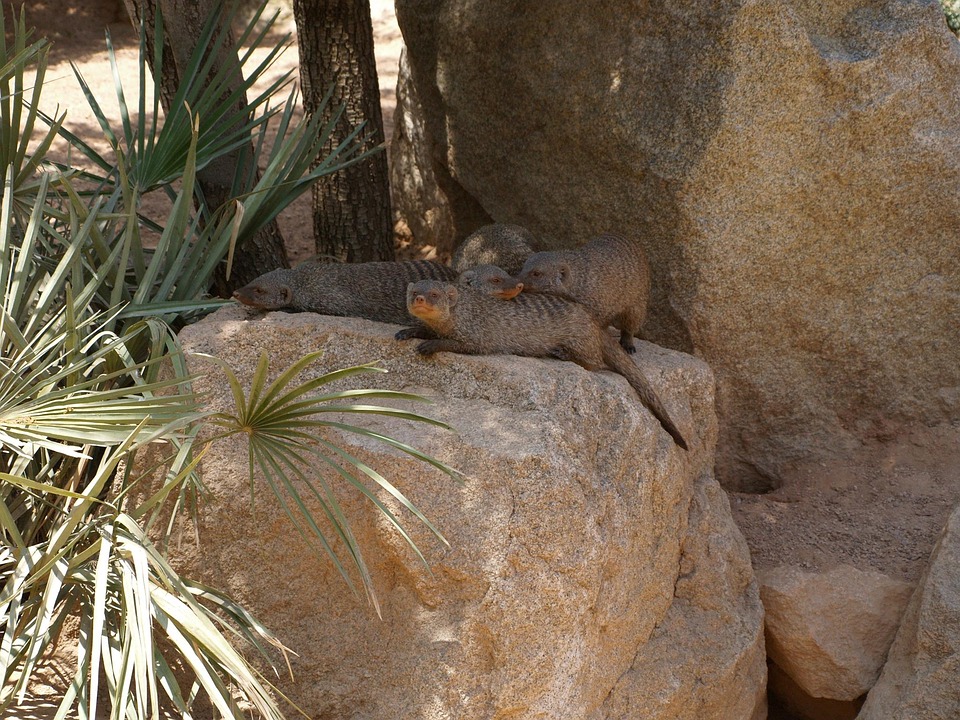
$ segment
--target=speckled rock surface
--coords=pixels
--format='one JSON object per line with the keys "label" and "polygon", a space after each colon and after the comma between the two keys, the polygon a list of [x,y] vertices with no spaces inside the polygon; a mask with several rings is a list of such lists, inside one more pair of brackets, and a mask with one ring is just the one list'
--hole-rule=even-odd
{"label": "speckled rock surface", "polygon": [[717,474],[726,487],[751,490],[773,487],[803,458],[841,454],[866,439],[918,422],[934,424],[960,416],[960,119],[960,44],[947,28],[937,3],[912,0],[748,0],[670,4],[605,0],[590,4],[561,0],[516,12],[516,5],[502,0],[396,0],[397,16],[408,47],[411,74],[421,94],[427,143],[446,177],[454,226],[468,231],[487,218],[520,224],[571,247],[604,230],[641,238],[653,269],[652,308],[644,333],[653,340],[705,358],[716,374],[720,428]]}
{"label": "speckled rock surface", "polygon": [[764,605],[767,654],[805,692],[812,697],[848,701],[861,697],[873,686],[882,668],[913,586],[875,571],[865,571],[849,566],[840,566],[822,573],[805,572],[796,567],[783,566],[759,573],[762,601]]}
{"label": "speckled rock surface", "polygon": [[911,599],[879,680],[870,692],[857,720],[937,720],[960,717],[960,594],[960,506],[952,514],[932,555],[928,569]]}
{"label": "speckled rock surface", "polygon": [[[310,716],[350,720],[544,718],[621,719],[634,709],[646,718],[761,718],[765,715],[762,611],[744,540],[732,521],[726,496],[711,475],[716,434],[712,374],[703,362],[641,342],[637,358],[670,411],[695,431],[690,454],[680,450],[636,399],[625,379],[608,372],[590,373],[571,363],[506,356],[472,357],[444,353],[427,360],[391,337],[396,327],[357,319],[273,313],[257,318],[238,308],[227,308],[182,332],[185,349],[225,357],[247,383],[262,349],[277,371],[310,350],[325,350],[314,372],[375,360],[388,371],[337,387],[369,385],[420,392],[436,401],[424,411],[455,426],[454,433],[372,416],[369,427],[390,433],[464,470],[463,485],[368,439],[334,438],[387,476],[442,529],[452,544],[448,550],[405,517],[406,525],[429,559],[432,575],[369,505],[345,492],[339,494],[367,557],[382,606],[383,620],[349,591],[329,562],[310,553],[264,488],[258,485],[256,512],[250,508],[245,450],[241,441],[215,446],[203,461],[203,476],[214,498],[201,515],[199,549],[186,532],[176,561],[189,575],[232,592],[300,655],[291,660],[296,679],[280,685]],[[190,368],[205,373],[197,383],[215,409],[229,404],[229,391],[210,363],[194,356]]]}

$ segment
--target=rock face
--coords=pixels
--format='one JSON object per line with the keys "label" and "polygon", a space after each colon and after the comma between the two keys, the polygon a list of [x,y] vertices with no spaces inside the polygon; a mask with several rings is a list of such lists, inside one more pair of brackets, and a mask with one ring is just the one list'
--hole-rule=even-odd
{"label": "rock face", "polygon": [[453,248],[454,226],[446,196],[440,191],[424,137],[423,112],[416,89],[411,80],[406,52],[401,50],[397,88],[397,103],[394,117],[395,127],[390,146],[391,200],[394,214],[402,218],[419,244],[437,247],[441,254],[449,254]]}
{"label": "rock face", "polygon": [[909,583],[898,581],[878,572],[859,570],[850,566],[840,566],[823,573],[809,573],[795,567],[783,566],[760,573],[761,595],[765,610],[765,627],[768,656],[804,691],[813,697],[849,701],[860,697],[872,687],[880,672],[913,588]]}
{"label": "rock face", "polygon": [[[225,357],[247,383],[261,350],[268,348],[275,373],[312,349],[325,352],[312,373],[375,360],[390,373],[352,379],[336,388],[374,386],[418,392],[435,398],[433,406],[413,408],[452,424],[454,432],[372,416],[367,426],[397,437],[465,471],[463,485],[368,438],[331,437],[388,477],[444,532],[451,545],[446,549],[406,516],[402,520],[429,559],[432,575],[371,505],[339,489],[338,494],[367,558],[382,607],[383,620],[349,591],[329,561],[307,550],[263,485],[257,487],[256,512],[250,507],[244,446],[238,441],[215,447],[203,459],[203,477],[215,499],[202,512],[199,549],[186,532],[178,563],[187,576],[227,589],[300,655],[291,659],[296,680],[280,686],[311,717],[357,719],[646,718],[761,718],[765,716],[762,610],[745,543],[731,519],[728,501],[711,474],[716,433],[712,376],[705,363],[642,342],[636,358],[667,406],[697,432],[688,454],[679,449],[634,396],[625,378],[606,372],[590,373],[570,363],[507,356],[471,357],[444,353],[427,360],[391,337],[397,327],[356,319],[273,313],[251,321],[241,308],[227,308],[181,332],[185,349]],[[210,373],[196,381],[215,409],[229,406],[229,391],[207,360],[190,357],[191,370]]]}
{"label": "rock face", "polygon": [[460,237],[489,218],[523,225],[570,247],[603,230],[635,237],[645,244],[653,270],[652,308],[644,333],[653,340],[703,357],[716,373],[720,432],[717,474],[728,488],[755,490],[776,486],[800,458],[841,453],[868,437],[919,421],[933,425],[960,416],[960,256],[956,228],[960,226],[960,44],[946,27],[938,3],[912,0],[733,0],[686,3],[627,2],[558,0],[519,12],[507,0],[396,0],[397,13],[423,109],[426,142]]}
{"label": "rock face", "polygon": [[928,569],[911,599],[879,680],[869,694],[858,720],[936,720],[960,716],[960,580],[960,506],[952,514],[932,556]]}

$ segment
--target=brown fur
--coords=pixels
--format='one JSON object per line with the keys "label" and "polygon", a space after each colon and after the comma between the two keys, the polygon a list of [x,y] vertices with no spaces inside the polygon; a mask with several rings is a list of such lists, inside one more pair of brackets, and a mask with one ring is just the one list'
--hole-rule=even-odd
{"label": "brown fur", "polygon": [[[555,357],[572,361],[590,370],[608,368],[626,377],[642,401],[681,448],[687,449],[687,444],[644,375],[630,358],[582,306],[560,297],[544,294],[521,294],[508,303],[472,288],[434,281],[421,281],[408,285],[407,304],[410,312],[439,337],[425,340],[418,345],[417,352],[427,355],[442,351],[470,354],[489,354],[506,353],[535,357]],[[398,333],[398,338],[425,337],[414,328]]]}
{"label": "brown fur", "polygon": [[263,275],[234,293],[234,298],[246,305],[265,310],[309,311],[329,315],[359,317],[384,322],[407,325],[410,320],[405,301],[407,285],[411,282],[425,279],[454,280],[457,274],[450,268],[434,261],[376,262],[350,264],[328,263],[303,263],[292,269],[278,269]]}
{"label": "brown fur", "polygon": [[457,271],[461,273],[470,268],[482,265],[495,265],[502,268],[510,275],[516,275],[521,269],[525,260],[533,253],[534,238],[530,232],[522,226],[505,224],[490,224],[480,228],[466,238],[456,249],[451,260],[451,266]]}
{"label": "brown fur", "polygon": [[603,328],[611,324],[621,330],[620,343],[627,352],[634,352],[633,337],[638,334],[646,317],[650,286],[650,273],[647,258],[639,243],[616,235],[603,234],[576,250],[539,252],[532,255],[525,262],[519,278],[528,293],[551,293],[574,301],[586,307]]}
{"label": "brown fur", "polygon": [[487,264],[473,267],[461,273],[456,285],[476,288],[503,300],[509,300],[514,298],[522,291],[524,286],[502,269],[494,265]]}

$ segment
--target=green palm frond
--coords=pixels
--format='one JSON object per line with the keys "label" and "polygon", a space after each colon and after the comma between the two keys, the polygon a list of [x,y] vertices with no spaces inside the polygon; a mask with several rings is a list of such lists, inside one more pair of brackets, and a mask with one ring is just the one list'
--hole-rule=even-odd
{"label": "green palm frond", "polygon": [[[4,17],[0,13],[0,169],[12,168],[11,184],[14,194],[16,210],[23,220],[22,212],[31,207],[33,194],[36,187],[36,171],[61,128],[64,117],[62,113],[47,117],[49,126],[36,142],[33,135],[39,116],[38,103],[43,85],[47,63],[46,58],[49,43],[44,38],[28,44],[30,34],[26,27],[24,10],[21,6],[19,21],[15,15],[12,19],[12,30],[8,35]],[[26,86],[27,70],[33,65],[31,88]],[[12,44],[7,43],[12,35]]]}
{"label": "green palm frond", "polygon": [[[77,66],[71,66],[101,130],[119,157],[111,159],[101,155],[69,131],[61,131],[61,135],[103,172],[97,176],[107,188],[118,182],[117,168],[122,167],[128,172],[128,181],[137,195],[168,186],[179,178],[186,163],[196,118],[200,118],[195,144],[196,166],[200,168],[250,142],[250,138],[269,118],[272,112],[258,113],[271,97],[292,80],[289,71],[268,84],[263,93],[249,103],[243,102],[247,92],[268,71],[284,48],[284,42],[271,47],[262,61],[244,75],[241,67],[249,55],[263,45],[266,35],[273,27],[276,17],[269,19],[258,33],[254,33],[263,13],[262,7],[251,19],[241,35],[252,43],[243,55],[217,69],[213,63],[226,39],[223,34],[217,34],[217,13],[206,20],[194,52],[184,70],[180,85],[162,125],[158,124],[160,85],[151,75],[146,43],[146,24],[141,20],[138,64],[139,86],[135,123],[117,67],[116,54],[108,31],[106,37],[107,51],[114,73],[114,90],[120,113],[121,125],[115,128]],[[163,62],[163,23],[158,6],[154,26],[155,55],[152,67],[160,69]],[[153,82],[153,106],[147,106],[146,84]]]}
{"label": "green palm frond", "polygon": [[[116,80],[120,124],[111,123],[78,72],[78,78],[116,157],[103,157],[63,126],[63,115],[39,110],[45,65],[45,41],[30,42],[22,11],[10,34],[0,32],[0,327],[0,716],[6,717],[28,692],[40,659],[64,639],[67,618],[79,618],[76,666],[55,718],[95,719],[105,696],[112,718],[147,720],[164,708],[189,718],[201,694],[225,717],[239,717],[242,702],[264,718],[280,720],[275,692],[228,641],[253,649],[273,664],[288,653],[255,617],[220,592],[181,578],[166,562],[163,551],[174,524],[204,491],[197,470],[209,442],[201,428],[215,418],[221,437],[243,431],[249,437],[249,473],[262,472],[301,535],[319,551],[327,551],[349,584],[357,572],[378,613],[369,571],[337,496],[344,483],[370,500],[422,557],[400,521],[408,512],[445,543],[440,531],[382,474],[316,431],[330,429],[372,439],[456,477],[456,471],[404,442],[363,427],[360,419],[374,415],[447,427],[415,412],[368,403],[372,399],[416,401],[418,396],[383,390],[330,391],[332,381],[381,370],[368,365],[340,370],[301,383],[297,379],[317,358],[311,354],[268,383],[268,361],[262,359],[248,394],[226,367],[237,408],[214,418],[200,409],[175,330],[185,322],[223,304],[205,297],[213,271],[231,252],[320,176],[361,158],[358,129],[330,157],[316,158],[333,125],[294,121],[293,96],[277,111],[268,99],[287,81],[281,77],[239,113],[237,101],[276,58],[276,48],[230,93],[224,92],[247,55],[265,43],[271,25],[257,26],[258,13],[243,32],[244,55],[237,64],[215,71],[202,52],[218,43],[212,19],[161,129],[156,86],[152,109],[145,102],[149,74],[142,36],[137,100]],[[266,168],[259,180],[252,167],[238,168],[232,200],[219,209],[206,207],[196,185],[197,169],[248,141]],[[59,134],[96,167],[85,171],[50,164],[44,155]],[[137,213],[142,193],[161,189],[175,204],[166,222],[151,223]],[[262,134],[269,122],[280,122],[278,141],[267,155]],[[37,118],[49,124],[38,145],[28,146]],[[162,67],[162,24],[157,21],[155,67]],[[141,242],[145,228],[160,237],[153,248]],[[29,65],[36,65],[36,85],[25,86]],[[342,561],[331,549],[340,541],[347,550]],[[319,464],[329,471],[318,476],[304,469]],[[193,685],[181,687],[185,670]]]}
{"label": "green palm frond", "polygon": [[[320,124],[326,108],[331,103],[333,92],[331,87],[309,120],[298,123],[293,122],[297,97],[295,92],[290,94],[278,118],[270,117],[263,129],[269,128],[270,120],[278,119],[278,136],[283,142],[275,142],[266,160],[265,167],[258,180],[255,164],[245,169],[245,173],[235,180],[235,196],[243,201],[244,213],[239,227],[238,244],[243,244],[322,177],[368,159],[373,154],[382,150],[382,145],[361,150],[365,143],[362,125],[353,129],[335,151],[313,165],[336,129],[345,108],[341,107],[335,110],[325,125]],[[261,133],[258,138],[261,142],[266,133]],[[257,156],[262,156],[263,150],[259,147]]]}
{"label": "green palm frond", "polygon": [[[304,472],[319,461],[328,471],[362,494],[384,515],[426,565],[424,556],[394,513],[385,505],[374,488],[387,492],[444,544],[449,544],[440,531],[401,491],[376,470],[315,431],[327,428],[371,438],[431,465],[457,479],[461,477],[457,470],[401,441],[340,420],[318,419],[325,414],[373,414],[450,429],[445,423],[423,415],[393,407],[345,402],[376,398],[420,402],[427,400],[414,394],[388,390],[362,389],[314,394],[336,380],[366,373],[386,372],[370,364],[341,369],[296,384],[296,378],[321,356],[322,352],[309,353],[268,383],[269,364],[266,352],[261,355],[247,394],[229,365],[215,357],[202,355],[223,368],[233,395],[235,413],[219,412],[210,419],[223,428],[223,436],[242,434],[247,440],[252,499],[255,494],[253,480],[256,471],[265,479],[284,510],[305,541],[329,555],[343,578],[354,588],[347,565],[352,565],[359,575],[366,595],[379,614],[379,605],[363,555],[331,483],[322,474]],[[330,530],[325,533],[309,508],[318,504]],[[346,550],[347,564],[334,552],[332,538],[338,539]]]}

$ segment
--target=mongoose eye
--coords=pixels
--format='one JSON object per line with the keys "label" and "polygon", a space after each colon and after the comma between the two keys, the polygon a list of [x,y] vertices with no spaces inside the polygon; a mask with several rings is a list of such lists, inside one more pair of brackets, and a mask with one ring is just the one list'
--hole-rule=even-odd
{"label": "mongoose eye", "polygon": [[490,279],[493,284],[501,284],[502,281],[501,278],[495,277]]}
{"label": "mongoose eye", "polygon": [[530,274],[531,277],[541,277],[542,273],[538,270],[532,270]]}
{"label": "mongoose eye", "polygon": [[431,299],[435,300],[439,298],[439,293],[435,291],[431,291],[429,295]]}

